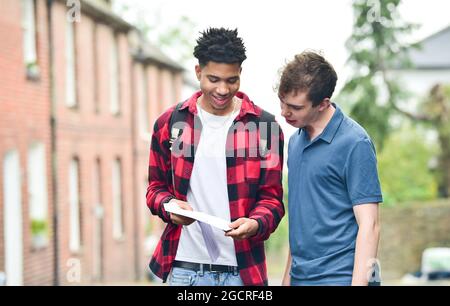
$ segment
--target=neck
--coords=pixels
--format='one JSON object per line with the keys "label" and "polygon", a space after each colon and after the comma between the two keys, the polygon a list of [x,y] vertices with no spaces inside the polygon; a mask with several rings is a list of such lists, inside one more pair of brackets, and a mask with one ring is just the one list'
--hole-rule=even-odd
{"label": "neck", "polygon": [[327,109],[320,113],[316,121],[315,121],[310,125],[306,127],[306,131],[307,131],[310,138],[312,140],[314,139],[322,133],[331,120],[336,110],[334,106],[331,103],[330,105]]}

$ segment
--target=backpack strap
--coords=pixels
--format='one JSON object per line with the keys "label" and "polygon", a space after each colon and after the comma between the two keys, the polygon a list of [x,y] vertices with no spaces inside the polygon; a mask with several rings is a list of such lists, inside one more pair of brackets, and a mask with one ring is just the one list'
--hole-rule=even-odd
{"label": "backpack strap", "polygon": [[182,129],[174,128],[173,126],[175,122],[185,121],[186,119],[186,112],[181,112],[181,108],[184,103],[185,102],[181,102],[176,105],[176,106],[171,115],[169,123],[170,138],[169,143],[169,148],[171,151],[173,143],[178,137],[180,137],[183,132],[183,130]]}
{"label": "backpack strap", "polygon": [[[170,139],[169,140],[169,150],[172,151],[172,146],[175,141],[182,135],[183,131],[182,129],[175,128],[174,126],[175,122],[186,121],[187,116],[187,112],[185,112],[181,111],[181,108],[184,103],[185,102],[181,102],[176,105],[176,106],[171,115],[169,122]],[[175,182],[174,176],[175,178],[174,171],[172,161],[172,157],[170,157],[171,163],[171,171],[172,177],[171,177],[174,193],[176,189]]]}

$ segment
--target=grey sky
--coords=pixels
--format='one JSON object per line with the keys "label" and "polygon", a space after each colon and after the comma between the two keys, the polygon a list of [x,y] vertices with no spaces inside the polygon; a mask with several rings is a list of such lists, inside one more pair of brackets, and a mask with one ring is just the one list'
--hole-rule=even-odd
{"label": "grey sky", "polygon": [[[293,132],[279,116],[279,103],[273,88],[278,78],[278,72],[285,62],[305,49],[321,50],[324,55],[334,66],[340,78],[337,87],[341,88],[348,76],[344,66],[348,55],[344,43],[352,33],[353,14],[350,0],[258,0],[230,0],[226,1],[196,0],[188,1],[184,0],[126,0],[128,6],[137,6],[143,14],[148,14],[149,18],[154,18],[155,12],[160,11],[159,26],[173,25],[180,16],[188,16],[196,25],[194,41],[198,32],[208,27],[222,27],[237,28],[246,45],[248,59],[244,62],[241,86],[241,90],[247,93],[254,102],[278,116],[287,137]],[[423,25],[414,35],[413,40],[418,40],[443,28],[450,24],[449,16],[450,0],[404,0],[400,11],[402,18]],[[193,64],[186,67],[194,78]]]}

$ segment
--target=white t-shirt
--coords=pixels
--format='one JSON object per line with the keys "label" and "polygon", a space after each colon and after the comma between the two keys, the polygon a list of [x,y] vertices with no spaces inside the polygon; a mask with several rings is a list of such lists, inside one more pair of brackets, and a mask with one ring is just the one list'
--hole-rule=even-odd
{"label": "white t-shirt", "polygon": [[[227,185],[226,148],[226,142],[228,131],[239,112],[239,108],[230,115],[218,116],[209,113],[205,111],[198,106],[198,111],[199,117],[202,123],[202,130],[195,158],[193,169],[187,194],[187,201],[195,211],[200,211],[226,220],[230,220],[230,212]],[[217,260],[213,262],[209,255],[205,245],[204,239],[198,222],[195,222],[188,226],[183,226],[175,260],[198,263],[237,266],[234,242],[231,237],[225,237],[223,231],[214,227],[212,229],[219,247],[220,254]]]}

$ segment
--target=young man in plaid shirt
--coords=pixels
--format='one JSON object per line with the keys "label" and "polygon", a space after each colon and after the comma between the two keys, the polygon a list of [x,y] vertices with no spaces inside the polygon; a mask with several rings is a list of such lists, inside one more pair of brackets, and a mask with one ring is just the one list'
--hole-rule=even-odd
{"label": "young man in plaid shirt", "polygon": [[[264,242],[277,227],[285,212],[282,200],[283,134],[274,117],[257,106],[243,93],[239,92],[241,65],[246,58],[244,45],[236,30],[211,28],[200,34],[194,53],[199,62],[195,69],[201,90],[184,102],[169,109],[157,119],[152,136],[149,163],[149,184],[146,197],[148,206],[153,214],[159,216],[167,225],[150,262],[150,269],[165,282],[168,278],[171,285],[268,285],[264,248]],[[167,212],[163,205],[167,203],[178,205],[181,209],[199,211],[230,221],[230,231],[225,232],[189,218]],[[182,118],[181,122],[172,122],[175,117]]]}

